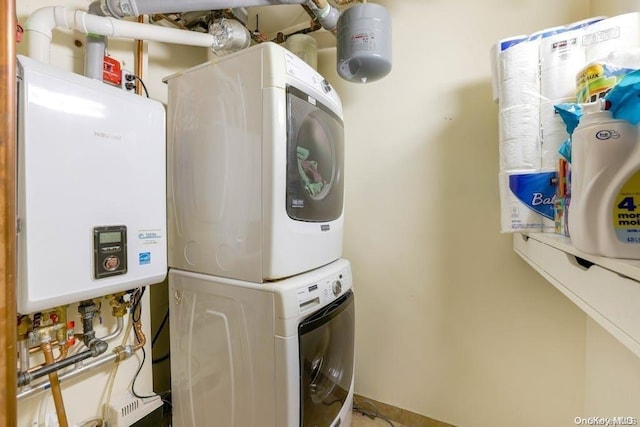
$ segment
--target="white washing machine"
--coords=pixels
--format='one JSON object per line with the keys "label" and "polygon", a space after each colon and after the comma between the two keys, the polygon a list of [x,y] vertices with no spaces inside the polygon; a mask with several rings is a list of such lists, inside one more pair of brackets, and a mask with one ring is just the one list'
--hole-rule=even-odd
{"label": "white washing machine", "polygon": [[333,427],[350,425],[353,390],[354,360],[354,316],[355,310],[350,263],[341,259],[326,266],[276,283],[258,284],[171,269],[169,273],[173,426],[181,427]]}
{"label": "white washing machine", "polygon": [[340,258],[342,252],[344,181],[343,173],[344,141],[341,100],[329,83],[304,61],[277,44],[263,43],[166,78],[168,85],[168,212],[169,266],[184,270],[255,282],[262,282],[292,276],[330,263]]}

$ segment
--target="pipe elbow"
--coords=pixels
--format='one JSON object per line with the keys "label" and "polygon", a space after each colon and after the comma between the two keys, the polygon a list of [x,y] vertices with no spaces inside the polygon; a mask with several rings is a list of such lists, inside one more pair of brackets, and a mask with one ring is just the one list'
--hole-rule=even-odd
{"label": "pipe elbow", "polygon": [[103,353],[108,349],[108,345],[105,341],[97,339],[91,343],[90,348],[92,356],[95,357]]}
{"label": "pipe elbow", "polygon": [[25,23],[25,32],[35,31],[47,37],[51,40],[52,38],[52,32],[56,25],[56,15],[55,8],[62,8],[62,6],[50,6],[38,9],[30,15],[28,19]]}

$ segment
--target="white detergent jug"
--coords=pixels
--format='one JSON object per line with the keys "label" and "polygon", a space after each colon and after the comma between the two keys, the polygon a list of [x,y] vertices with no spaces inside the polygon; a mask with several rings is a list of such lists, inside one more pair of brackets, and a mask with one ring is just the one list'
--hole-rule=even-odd
{"label": "white detergent jug", "polygon": [[571,202],[568,215],[569,231],[574,246],[578,249],[591,254],[617,258],[640,259],[640,145],[638,128],[627,121],[614,119],[609,111],[601,111],[600,102],[583,105],[584,114],[572,135],[571,188]]}

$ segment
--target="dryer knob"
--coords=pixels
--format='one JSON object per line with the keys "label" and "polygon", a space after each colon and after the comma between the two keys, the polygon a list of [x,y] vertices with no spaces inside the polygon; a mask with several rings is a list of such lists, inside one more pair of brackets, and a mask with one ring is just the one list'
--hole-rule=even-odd
{"label": "dryer knob", "polygon": [[332,288],[332,289],[334,296],[338,296],[342,291],[342,284],[340,280],[337,280],[333,283]]}

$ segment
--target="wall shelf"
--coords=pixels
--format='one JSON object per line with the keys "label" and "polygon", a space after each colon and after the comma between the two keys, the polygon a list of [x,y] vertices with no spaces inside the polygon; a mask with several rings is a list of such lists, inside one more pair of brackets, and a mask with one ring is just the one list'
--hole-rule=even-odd
{"label": "wall shelf", "polygon": [[569,238],[559,235],[544,233],[514,233],[514,251],[561,292],[636,355],[640,358],[640,260],[630,260],[606,258],[588,254],[574,248]]}

